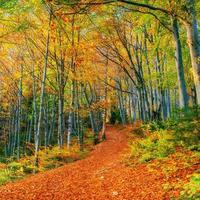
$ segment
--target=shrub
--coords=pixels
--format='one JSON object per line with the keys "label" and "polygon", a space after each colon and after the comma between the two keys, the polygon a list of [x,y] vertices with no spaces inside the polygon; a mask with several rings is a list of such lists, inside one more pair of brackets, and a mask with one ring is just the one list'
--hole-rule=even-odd
{"label": "shrub", "polygon": [[22,171],[23,171],[23,167],[21,163],[15,162],[10,163],[8,165],[8,169],[13,172]]}
{"label": "shrub", "polygon": [[25,174],[23,172],[23,168],[22,164],[15,162],[13,162],[9,164],[4,168],[0,169],[0,185],[2,185],[6,183],[20,178],[24,176]]}
{"label": "shrub", "polygon": [[2,170],[0,170],[0,185],[5,184],[5,183],[10,181],[11,179],[11,175],[9,171],[4,169]]}
{"label": "shrub", "polygon": [[200,175],[199,173],[195,173],[195,175],[194,173],[190,179],[190,181],[183,186],[183,190],[181,192],[180,198],[178,199],[183,200],[199,200],[200,198]]}
{"label": "shrub", "polygon": [[143,154],[142,154],[139,160],[139,162],[143,163],[148,162],[154,159],[155,159],[155,155],[152,154],[154,153],[148,152]]}
{"label": "shrub", "polygon": [[175,152],[175,144],[173,136],[174,135],[170,132],[161,130],[154,133],[147,137],[140,140],[136,143],[131,144],[131,157],[140,157],[139,160],[141,162],[147,162],[152,160],[156,158],[162,158],[166,157],[170,154]]}
{"label": "shrub", "polygon": [[163,122],[161,121],[155,121],[148,123],[142,125],[139,129],[139,131],[135,131],[134,129],[134,133],[137,137],[141,135],[141,130],[146,131],[149,135],[142,134],[146,136],[145,138],[141,139],[137,143],[131,144],[131,157],[140,157],[139,161],[149,161],[155,158],[163,158],[168,156],[176,151],[176,147],[181,147],[189,150],[196,151],[200,151],[200,123],[199,116],[200,116],[198,106],[190,109],[184,110],[177,110],[176,116]]}

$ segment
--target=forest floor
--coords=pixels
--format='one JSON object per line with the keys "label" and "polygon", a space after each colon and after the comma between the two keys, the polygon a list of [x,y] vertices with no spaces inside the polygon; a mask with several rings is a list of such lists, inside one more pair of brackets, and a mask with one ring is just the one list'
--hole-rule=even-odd
{"label": "forest floor", "polygon": [[24,179],[14,183],[9,183],[1,187],[0,188],[0,200],[35,200],[33,199],[42,200],[109,200],[113,199],[120,200],[138,200],[142,199],[151,200],[159,200],[170,199],[162,186],[165,182],[166,178],[161,170],[157,170],[156,173],[149,170],[146,164],[141,164],[134,166],[127,166],[124,162],[124,156],[128,148],[128,133],[130,133],[130,127],[126,128],[118,127],[113,127],[109,126],[107,130],[107,140],[97,145],[94,150],[90,153],[88,157],[82,160],[42,173],[36,175],[32,175]]}

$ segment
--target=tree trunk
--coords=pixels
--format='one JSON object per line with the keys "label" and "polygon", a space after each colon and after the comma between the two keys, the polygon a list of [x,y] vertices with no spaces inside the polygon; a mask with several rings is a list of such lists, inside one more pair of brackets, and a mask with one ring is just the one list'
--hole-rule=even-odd
{"label": "tree trunk", "polygon": [[71,142],[71,136],[73,129],[73,122],[74,110],[73,112],[74,107],[75,91],[75,82],[73,79],[71,87],[71,97],[70,108],[68,120],[68,128],[67,143],[67,147],[70,148]]}
{"label": "tree trunk", "polygon": [[197,104],[200,105],[200,46],[198,33],[198,29],[196,17],[195,4],[194,0],[188,0],[188,6],[190,22],[184,22],[187,32],[187,38],[190,51],[190,54],[193,71],[194,81],[196,90],[197,98]]}
{"label": "tree trunk", "polygon": [[43,71],[43,75],[41,85],[40,103],[40,105],[38,119],[37,128],[35,140],[35,166],[38,166],[38,159],[39,143],[40,133],[42,118],[42,114],[44,103],[45,90],[46,78],[48,62],[49,49],[50,35],[50,28],[52,16],[50,13],[49,25],[47,37],[46,44],[46,51],[44,65]]}
{"label": "tree trunk", "polygon": [[106,127],[107,113],[108,111],[107,110],[108,94],[108,88],[107,84],[108,80],[108,59],[106,58],[105,74],[105,78],[104,91],[105,92],[104,97],[105,104],[106,104],[103,111],[103,120],[102,131],[102,135],[101,139],[104,140],[106,139]]}
{"label": "tree trunk", "polygon": [[64,76],[65,70],[63,54],[62,47],[62,39],[61,32],[59,29],[59,39],[60,57],[60,61],[57,65],[58,77],[59,92],[58,112],[58,143],[61,148],[63,147],[64,143],[64,128],[65,130],[64,123],[64,95],[65,83]]}
{"label": "tree trunk", "polygon": [[176,49],[175,58],[177,70],[178,79],[179,91],[179,98],[180,108],[184,108],[188,106],[188,97],[186,88],[186,84],[184,74],[183,60],[182,55],[182,47],[180,39],[179,30],[177,19],[172,19],[173,26],[173,32],[175,44]]}
{"label": "tree trunk", "polygon": [[22,101],[22,86],[23,70],[23,66],[21,66],[21,74],[18,92],[18,116],[17,120],[18,118],[17,125],[17,158],[19,161],[20,157],[20,142],[21,126],[21,121],[22,109],[21,105]]}

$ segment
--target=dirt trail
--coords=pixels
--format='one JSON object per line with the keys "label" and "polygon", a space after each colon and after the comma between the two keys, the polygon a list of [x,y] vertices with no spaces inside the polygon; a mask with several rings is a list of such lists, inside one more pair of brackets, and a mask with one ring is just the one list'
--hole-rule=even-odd
{"label": "dirt trail", "polygon": [[141,165],[135,168],[127,167],[121,162],[122,153],[123,153],[127,146],[127,142],[126,129],[122,129],[114,127],[108,127],[107,134],[107,140],[104,142],[96,146],[95,149],[87,158],[44,173],[38,174],[17,182],[8,184],[0,188],[0,200],[77,200],[135,200],[140,200],[144,199],[149,200],[164,200],[164,193],[161,186],[163,178],[161,174],[153,174],[148,171],[145,165]]}

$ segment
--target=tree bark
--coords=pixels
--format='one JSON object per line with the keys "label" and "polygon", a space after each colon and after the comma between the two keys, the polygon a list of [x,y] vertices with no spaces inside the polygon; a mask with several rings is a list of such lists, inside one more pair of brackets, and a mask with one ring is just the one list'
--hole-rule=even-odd
{"label": "tree bark", "polygon": [[50,37],[50,28],[52,16],[51,12],[50,15],[48,31],[46,43],[46,51],[44,65],[43,71],[43,75],[41,85],[40,103],[40,105],[38,117],[37,129],[36,133],[35,142],[35,166],[38,166],[38,159],[39,143],[40,133],[42,118],[42,113],[44,104],[45,90],[46,78],[48,62],[49,49]]}
{"label": "tree bark", "polygon": [[182,47],[180,39],[179,30],[177,19],[172,19],[173,34],[174,38],[176,51],[175,54],[175,58],[177,70],[178,79],[179,91],[179,100],[180,108],[184,108],[188,106],[188,98],[185,79],[184,72],[184,70],[182,54]]}
{"label": "tree bark", "polygon": [[188,0],[188,6],[189,14],[188,12],[190,22],[184,22],[187,32],[187,38],[190,51],[191,62],[192,64],[194,81],[196,90],[197,98],[197,104],[200,105],[200,44],[199,39],[197,22],[196,17],[195,5],[195,1],[193,0]]}

